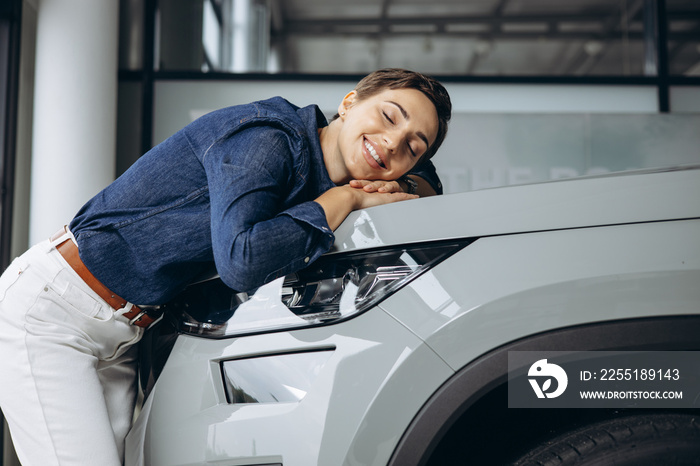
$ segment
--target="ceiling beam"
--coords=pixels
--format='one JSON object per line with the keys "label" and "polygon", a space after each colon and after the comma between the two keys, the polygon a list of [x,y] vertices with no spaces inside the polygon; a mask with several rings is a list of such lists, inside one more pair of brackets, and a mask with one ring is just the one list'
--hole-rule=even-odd
{"label": "ceiling beam", "polygon": [[[379,17],[355,18],[339,18],[305,19],[285,18],[285,22],[290,32],[296,32],[308,29],[321,29],[332,30],[338,27],[367,26],[376,26],[441,24],[452,25],[477,24],[487,26],[500,26],[504,24],[527,24],[538,23],[542,24],[557,23],[577,23],[582,24],[599,23],[603,29],[613,30],[618,27],[623,15],[612,15],[608,12],[590,13],[579,15],[563,15],[549,14],[506,16],[481,15],[441,16],[398,17],[387,16],[383,6],[383,14]],[[690,11],[686,12],[674,12],[667,15],[670,20],[700,20],[700,11]],[[628,19],[637,15],[640,3],[634,3],[635,9],[628,12]]]}

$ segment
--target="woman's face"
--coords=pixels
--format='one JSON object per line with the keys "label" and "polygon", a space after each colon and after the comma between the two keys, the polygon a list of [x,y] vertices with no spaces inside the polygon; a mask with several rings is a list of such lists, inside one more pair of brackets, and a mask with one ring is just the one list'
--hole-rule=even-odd
{"label": "woman's face", "polygon": [[366,180],[395,180],[414,167],[421,157],[435,141],[438,130],[437,112],[433,104],[422,92],[412,89],[388,89],[362,100],[358,99],[355,91],[350,92],[341,103],[338,110],[342,124],[339,131],[333,158],[333,171],[329,166],[329,172],[335,184],[346,183],[351,179]]}

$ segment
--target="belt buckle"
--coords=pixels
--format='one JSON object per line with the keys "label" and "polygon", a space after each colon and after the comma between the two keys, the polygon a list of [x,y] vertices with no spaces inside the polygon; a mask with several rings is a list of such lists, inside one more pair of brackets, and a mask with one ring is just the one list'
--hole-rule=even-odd
{"label": "belt buckle", "polygon": [[136,316],[129,320],[129,324],[138,326],[147,330],[154,326],[154,325],[162,320],[164,316],[164,312],[161,312],[157,318],[154,318],[152,322],[145,327],[139,326],[138,323],[144,316],[150,317],[149,311],[153,311],[162,310],[160,306],[138,306],[142,310]]}

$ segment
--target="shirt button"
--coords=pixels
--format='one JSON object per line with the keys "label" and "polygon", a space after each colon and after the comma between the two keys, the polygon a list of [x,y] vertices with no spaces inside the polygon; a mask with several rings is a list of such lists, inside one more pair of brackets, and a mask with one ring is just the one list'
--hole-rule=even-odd
{"label": "shirt button", "polygon": [[305,257],[304,260],[305,263],[307,263],[311,260],[310,259],[309,257]]}

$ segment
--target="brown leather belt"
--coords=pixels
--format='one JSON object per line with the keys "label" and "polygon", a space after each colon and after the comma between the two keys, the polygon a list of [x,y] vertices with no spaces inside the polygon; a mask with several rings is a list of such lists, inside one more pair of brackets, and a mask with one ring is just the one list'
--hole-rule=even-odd
{"label": "brown leather belt", "polygon": [[[109,305],[115,310],[120,310],[126,306],[128,302],[111,291],[104,285],[89,271],[80,258],[77,246],[70,237],[66,237],[65,241],[57,245],[56,248],[66,261],[88,286]],[[129,320],[131,325],[146,328],[157,320],[145,313],[145,311],[135,305],[131,309],[122,315]],[[68,227],[64,227],[51,237],[52,242],[65,235]]]}

